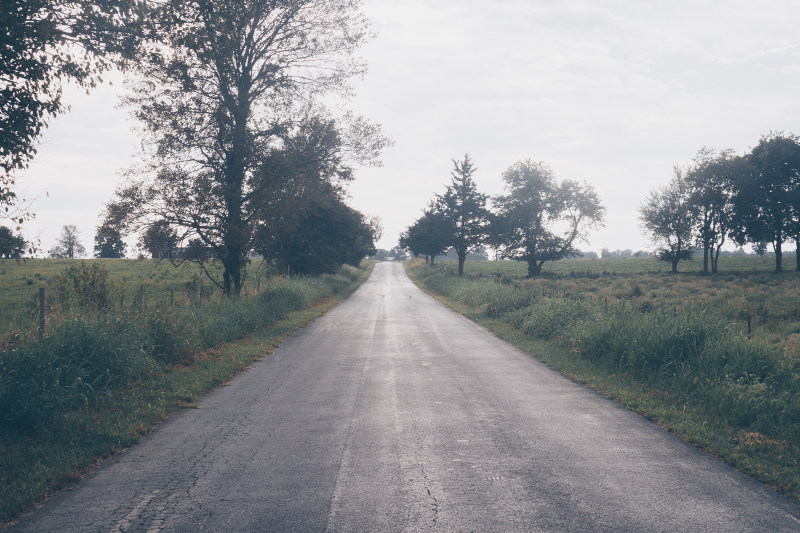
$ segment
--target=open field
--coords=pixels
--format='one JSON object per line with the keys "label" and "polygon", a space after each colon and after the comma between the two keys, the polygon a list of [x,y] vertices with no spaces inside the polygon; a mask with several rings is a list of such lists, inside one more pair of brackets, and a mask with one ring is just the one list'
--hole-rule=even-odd
{"label": "open field", "polygon": [[[145,304],[149,306],[195,301],[199,292],[206,299],[213,293],[219,293],[219,289],[214,286],[195,263],[186,262],[176,267],[166,260],[138,259],[95,259],[81,260],[59,259],[28,259],[20,260],[0,260],[0,338],[12,331],[26,332],[35,327],[36,307],[36,296],[40,287],[45,287],[70,267],[84,263],[88,265],[98,265],[107,270],[109,278],[115,287],[114,304],[121,306],[132,306],[139,296],[140,290],[144,291]],[[272,274],[261,260],[256,260],[249,264],[245,292],[253,292]]]}
{"label": "open field", "polygon": [[[524,267],[510,262],[468,262],[464,279],[455,275],[456,264],[443,262],[431,267],[417,260],[406,265],[416,283],[459,311],[571,377],[641,413],[693,443],[722,458],[795,499],[800,501],[800,302],[800,274],[763,272],[742,260],[738,273],[725,272],[717,274],[653,272],[649,259],[622,259],[607,262],[599,274],[588,265],[579,273],[576,266],[590,261],[558,262],[559,272],[533,279],[514,278],[515,267]],[[749,336],[747,316],[752,324]]]}
{"label": "open field", "polygon": [[[526,264],[512,261],[475,261],[466,263],[466,275],[473,278],[493,278],[527,294],[580,298],[603,302],[604,308],[633,310],[703,308],[721,316],[747,333],[748,316],[753,337],[784,347],[790,353],[800,356],[800,273],[791,271],[774,274],[774,259],[766,257],[743,257],[734,256],[720,258],[720,273],[707,275],[700,271],[701,261],[684,262],[678,275],[669,274],[669,265],[654,258],[636,258],[597,260],[563,260],[545,264],[545,275],[535,279],[524,279]],[[438,265],[451,270],[457,270],[457,262],[441,261]]]}

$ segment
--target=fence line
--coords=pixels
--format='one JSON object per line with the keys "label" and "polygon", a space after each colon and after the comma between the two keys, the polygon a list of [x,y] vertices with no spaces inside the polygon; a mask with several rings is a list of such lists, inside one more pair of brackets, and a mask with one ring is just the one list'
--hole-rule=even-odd
{"label": "fence line", "polygon": [[[222,290],[215,285],[199,281],[163,285],[159,287],[143,283],[121,287],[112,294],[102,309],[97,309],[97,303],[93,306],[81,305],[77,297],[73,297],[63,302],[59,301],[52,288],[41,287],[37,289],[31,288],[29,299],[23,298],[15,301],[9,298],[0,299],[0,346],[2,340],[15,333],[23,334],[46,331],[48,325],[54,320],[60,320],[62,314],[73,312],[85,313],[90,310],[97,313],[110,312],[144,313],[149,311],[190,305],[223,298]],[[243,286],[241,297],[249,298],[259,294],[269,286],[269,279],[264,284],[259,276],[253,286]]]}

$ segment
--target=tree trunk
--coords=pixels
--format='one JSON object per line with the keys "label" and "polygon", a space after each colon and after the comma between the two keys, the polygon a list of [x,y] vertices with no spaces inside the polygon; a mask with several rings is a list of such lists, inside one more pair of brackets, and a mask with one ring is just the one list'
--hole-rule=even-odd
{"label": "tree trunk", "polygon": [[463,253],[459,252],[458,255],[458,275],[463,278],[464,270],[464,266],[466,258],[466,252]]}
{"label": "tree trunk", "polygon": [[[707,240],[704,241],[703,260],[703,272],[708,273],[709,267],[709,259],[710,245]],[[712,271],[713,269],[713,264],[712,265]],[[712,262],[713,263],[713,259]]]}
{"label": "tree trunk", "polygon": [[779,237],[774,247],[775,251],[776,260],[775,265],[775,272],[782,272],[782,243],[780,237]]}
{"label": "tree trunk", "polygon": [[799,234],[795,237],[796,249],[796,271],[800,272],[800,234]]}
{"label": "tree trunk", "polygon": [[679,260],[677,259],[675,259],[671,261],[671,272],[676,273],[678,272],[678,266]]}
{"label": "tree trunk", "polygon": [[528,273],[527,277],[530,278],[534,277],[540,274],[542,267],[543,263],[539,263],[535,260],[528,260]]}

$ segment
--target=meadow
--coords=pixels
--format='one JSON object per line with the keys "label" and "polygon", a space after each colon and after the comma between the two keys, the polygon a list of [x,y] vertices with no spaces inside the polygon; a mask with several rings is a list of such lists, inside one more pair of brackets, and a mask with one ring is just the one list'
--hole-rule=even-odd
{"label": "meadow", "polygon": [[413,280],[457,310],[538,357],[552,367],[639,412],[695,444],[719,456],[789,496],[800,501],[800,301],[800,272],[771,273],[772,265],[757,258],[735,258],[727,264],[720,259],[720,274],[705,274],[685,268],[683,273],[672,274],[654,259],[562,260],[553,264],[545,275],[532,279],[519,278],[525,266],[507,262],[468,262],[464,279],[455,275],[457,264],[442,261],[432,267],[417,260],[406,265]]}

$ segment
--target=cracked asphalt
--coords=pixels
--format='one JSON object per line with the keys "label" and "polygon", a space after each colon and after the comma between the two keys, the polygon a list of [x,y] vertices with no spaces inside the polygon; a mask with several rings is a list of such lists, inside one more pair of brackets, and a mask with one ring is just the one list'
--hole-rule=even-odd
{"label": "cracked asphalt", "polygon": [[249,371],[189,409],[180,411],[142,441],[19,523],[12,531],[101,531],[105,532],[208,531],[721,531],[800,531],[800,507],[636,415],[549,370],[545,366],[448,309],[413,286],[399,263],[380,263],[357,293],[288,341]]}

